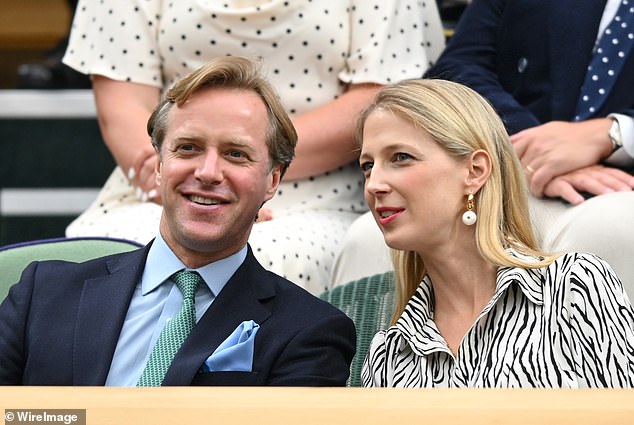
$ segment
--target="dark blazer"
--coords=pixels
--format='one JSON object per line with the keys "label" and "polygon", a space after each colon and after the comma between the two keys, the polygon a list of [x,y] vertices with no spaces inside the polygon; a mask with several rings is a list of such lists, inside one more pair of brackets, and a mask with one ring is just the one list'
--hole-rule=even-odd
{"label": "dark blazer", "polygon": [[[430,78],[442,78],[462,83],[476,90],[490,101],[504,120],[510,134],[553,120],[572,121],[578,97],[592,53],[606,0],[474,0],[465,10],[459,22],[454,35],[436,64],[424,76]],[[598,118],[611,113],[634,115],[634,49],[629,55],[622,71],[604,106],[595,114]]]}
{"label": "dark blazer", "polygon": [[[165,378],[164,385],[268,385],[291,386],[344,386],[349,373],[349,366],[355,351],[355,330],[352,321],[340,311],[290,282],[262,268],[249,249],[248,256],[198,323],[176,356]],[[69,386],[74,385],[96,386],[104,385],[119,336],[134,289],[140,280],[150,245],[135,251],[114,255],[78,264],[59,261],[36,262],[26,268],[18,284],[14,285],[0,307],[0,384],[49,385]],[[261,325],[255,339],[253,372],[224,372],[198,373],[201,365],[241,322],[251,319]]]}

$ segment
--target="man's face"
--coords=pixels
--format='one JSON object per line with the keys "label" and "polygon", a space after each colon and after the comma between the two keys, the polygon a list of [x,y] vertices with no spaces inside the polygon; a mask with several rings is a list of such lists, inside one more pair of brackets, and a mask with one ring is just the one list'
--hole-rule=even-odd
{"label": "man's face", "polygon": [[188,267],[197,267],[233,254],[246,244],[257,213],[262,203],[272,198],[280,181],[280,167],[276,166],[271,170],[268,150],[265,140],[268,124],[267,109],[257,93],[243,90],[219,88],[208,88],[197,92],[181,107],[175,105],[169,113],[169,124],[161,150],[161,158],[157,164],[157,182],[160,188],[164,208],[160,226],[161,234],[167,243]]}

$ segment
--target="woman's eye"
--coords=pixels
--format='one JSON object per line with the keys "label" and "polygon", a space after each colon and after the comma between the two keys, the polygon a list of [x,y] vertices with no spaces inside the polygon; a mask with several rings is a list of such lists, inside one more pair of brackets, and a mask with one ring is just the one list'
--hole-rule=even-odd
{"label": "woman's eye", "polygon": [[394,155],[395,162],[396,161],[403,161],[407,160],[412,159],[412,156],[406,153],[400,152],[399,152]]}
{"label": "woman's eye", "polygon": [[360,167],[363,172],[367,172],[371,170],[373,166],[373,163],[371,162],[364,162],[360,164]]}

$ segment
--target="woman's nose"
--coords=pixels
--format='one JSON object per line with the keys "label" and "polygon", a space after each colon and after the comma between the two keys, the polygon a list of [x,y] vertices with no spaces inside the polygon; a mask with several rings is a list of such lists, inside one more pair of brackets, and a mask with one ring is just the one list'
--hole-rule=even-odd
{"label": "woman's nose", "polygon": [[376,163],[369,174],[366,178],[365,183],[365,190],[369,193],[374,195],[382,193],[389,191],[389,186],[385,179],[385,175],[378,166],[377,168]]}
{"label": "woman's nose", "polygon": [[379,165],[375,163],[365,179],[365,189],[368,191],[373,193],[386,191],[389,188],[385,179],[385,174]]}

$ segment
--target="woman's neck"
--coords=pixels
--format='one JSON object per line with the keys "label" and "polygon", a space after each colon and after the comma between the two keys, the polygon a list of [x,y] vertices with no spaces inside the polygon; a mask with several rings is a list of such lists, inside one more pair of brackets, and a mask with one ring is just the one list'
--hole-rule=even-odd
{"label": "woman's neck", "polygon": [[434,320],[441,334],[447,342],[452,352],[456,355],[462,339],[493,296],[496,286],[497,266],[487,261],[476,250],[472,252],[463,252],[459,255],[447,256],[436,256],[432,259],[425,258],[425,267],[432,284],[434,292]]}

